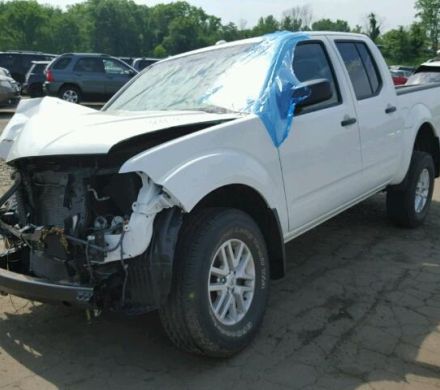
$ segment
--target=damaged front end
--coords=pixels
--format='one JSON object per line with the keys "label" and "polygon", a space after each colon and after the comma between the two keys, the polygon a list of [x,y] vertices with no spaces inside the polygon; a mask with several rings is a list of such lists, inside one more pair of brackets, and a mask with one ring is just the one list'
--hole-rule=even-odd
{"label": "damaged front end", "polygon": [[170,285],[172,261],[178,232],[182,218],[180,209],[169,195],[142,173],[130,173],[120,174],[105,158],[97,157],[74,157],[29,158],[15,161],[11,164],[15,170],[13,186],[0,200],[0,232],[4,238],[5,248],[0,260],[0,291],[40,301],[51,301],[97,309],[111,309],[134,313],[144,312],[157,308],[166,297]]}

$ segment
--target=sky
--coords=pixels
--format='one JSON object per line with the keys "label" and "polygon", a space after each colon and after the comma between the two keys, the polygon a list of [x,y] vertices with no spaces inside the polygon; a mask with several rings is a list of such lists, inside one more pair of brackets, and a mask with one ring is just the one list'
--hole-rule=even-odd
{"label": "sky", "polygon": [[[224,22],[233,22],[239,25],[241,20],[247,20],[247,27],[252,27],[257,21],[259,17],[271,14],[279,18],[285,10],[295,6],[308,4],[312,7],[315,20],[325,18],[347,20],[351,26],[364,25],[366,16],[372,11],[379,15],[383,25],[383,30],[388,30],[401,25],[410,25],[414,20],[415,16],[414,4],[416,0],[186,0],[191,4],[202,8],[208,13],[221,17]],[[38,0],[39,2],[63,7],[81,0]],[[138,4],[154,5],[158,3],[171,2],[164,0],[135,0]]]}

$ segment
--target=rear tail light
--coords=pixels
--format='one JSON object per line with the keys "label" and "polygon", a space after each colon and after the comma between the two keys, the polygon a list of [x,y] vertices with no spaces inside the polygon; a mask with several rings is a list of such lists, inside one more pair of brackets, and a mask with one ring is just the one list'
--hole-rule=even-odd
{"label": "rear tail light", "polygon": [[46,80],[49,82],[53,82],[55,81],[54,78],[52,71],[50,69],[46,71]]}

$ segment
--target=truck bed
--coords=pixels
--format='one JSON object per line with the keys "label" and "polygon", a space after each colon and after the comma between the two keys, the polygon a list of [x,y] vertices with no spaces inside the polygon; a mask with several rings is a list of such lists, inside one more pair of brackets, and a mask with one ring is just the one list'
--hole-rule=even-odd
{"label": "truck bed", "polygon": [[404,95],[410,93],[427,90],[435,88],[440,87],[440,83],[430,83],[432,84],[416,85],[408,85],[396,86],[396,91],[397,95]]}

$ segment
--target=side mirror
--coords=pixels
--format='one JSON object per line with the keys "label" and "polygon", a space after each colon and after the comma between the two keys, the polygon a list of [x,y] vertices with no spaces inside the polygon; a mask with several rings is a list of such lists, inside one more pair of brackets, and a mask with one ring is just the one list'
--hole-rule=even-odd
{"label": "side mirror", "polygon": [[292,95],[298,107],[302,108],[326,101],[330,99],[333,95],[333,94],[330,82],[326,79],[316,79],[301,83],[298,87],[293,88]]}

